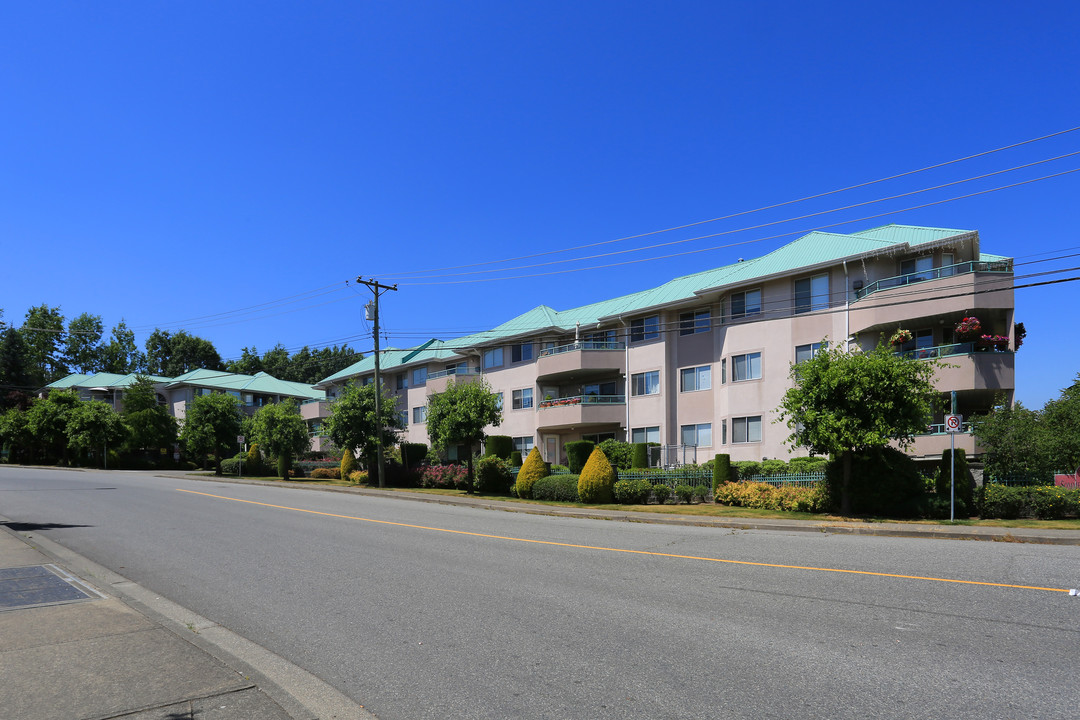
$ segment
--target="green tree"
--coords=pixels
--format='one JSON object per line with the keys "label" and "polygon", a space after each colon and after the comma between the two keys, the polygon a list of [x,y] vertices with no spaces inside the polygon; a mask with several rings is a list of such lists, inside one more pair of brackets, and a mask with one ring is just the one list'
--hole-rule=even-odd
{"label": "green tree", "polygon": [[70,410],[66,419],[65,432],[68,445],[77,452],[84,455],[101,451],[101,464],[104,465],[108,446],[116,446],[125,438],[126,430],[121,418],[109,404],[97,400],[77,402]]}
{"label": "green tree", "polygon": [[127,327],[126,322],[122,319],[111,331],[109,343],[102,348],[102,371],[111,373],[122,374],[146,371],[146,355],[137,349],[134,336],[134,332]]}
{"label": "green tree", "polygon": [[1063,390],[1059,398],[1046,403],[1042,413],[1050,461],[1053,471],[1075,471],[1080,465],[1080,373],[1075,382]]}
{"label": "green tree", "polygon": [[173,333],[156,329],[146,340],[146,359],[147,369],[150,374],[175,377],[196,369],[218,370],[225,371],[225,366],[219,354],[210,341],[191,335],[183,330]]}
{"label": "green tree", "polygon": [[284,346],[279,343],[270,350],[265,353],[262,358],[262,367],[263,371],[276,378],[286,380],[290,379],[290,361],[288,352]]}
{"label": "green tree", "polygon": [[29,366],[29,352],[21,332],[11,327],[0,330],[0,408],[10,407],[17,403],[12,394],[27,395],[37,388]]}
{"label": "green tree", "polygon": [[481,379],[475,382],[464,382],[450,381],[443,393],[435,393],[428,396],[427,429],[433,447],[444,451],[450,444],[458,444],[467,446],[468,479],[468,493],[473,492],[473,448],[484,439],[484,427],[501,425],[502,416],[499,400],[485,380]]}
{"label": "green tree", "polygon": [[53,390],[44,398],[36,400],[32,403],[26,414],[27,427],[34,439],[34,446],[32,450],[39,460],[48,461],[68,458],[67,427],[68,417],[74,408],[81,402],[74,391],[66,390]]}
{"label": "green tree", "polygon": [[50,307],[43,304],[32,308],[27,311],[21,332],[27,347],[28,368],[35,386],[40,387],[59,379],[68,374],[64,359],[64,318],[59,307]]}
{"label": "green tree", "polygon": [[911,359],[894,353],[883,343],[870,352],[848,351],[838,348],[820,352],[811,359],[792,366],[790,376],[794,384],[785,394],[778,410],[781,418],[792,431],[787,440],[790,445],[808,447],[814,454],[828,454],[840,459],[843,469],[840,493],[841,513],[851,512],[851,473],[853,456],[858,453],[886,447],[895,439],[902,448],[909,446],[915,434],[924,430],[931,415],[935,393],[933,383],[937,362]]}
{"label": "green tree", "polygon": [[21,462],[28,457],[33,441],[33,437],[28,427],[27,413],[20,408],[12,407],[0,415],[0,449],[8,448],[10,462]]}
{"label": "green tree", "polygon": [[91,374],[101,371],[103,366],[103,348],[101,342],[104,330],[101,316],[83,313],[68,322],[65,353],[66,363],[72,372]]}
{"label": "green tree", "polygon": [[[360,386],[350,382],[330,406],[330,415],[323,423],[322,428],[335,446],[346,452],[356,450],[369,466],[376,458],[380,429],[375,422],[375,383]],[[384,388],[380,402],[382,447],[388,448],[396,444],[402,425],[395,409],[397,400],[392,392]]]}
{"label": "green tree", "polygon": [[278,468],[283,480],[288,480],[288,472],[293,458],[309,449],[310,441],[306,424],[295,401],[288,401],[264,406],[255,414],[252,430],[255,441],[271,455],[278,457]]}
{"label": "green tree", "polygon": [[263,370],[262,362],[255,347],[249,348],[245,346],[239,359],[229,361],[226,366],[227,371],[233,373],[253,375]]}
{"label": "green tree", "polygon": [[141,375],[124,391],[122,416],[128,431],[126,449],[130,451],[166,448],[176,442],[177,435],[177,422],[163,405],[159,404],[155,385],[150,378]]}
{"label": "green tree", "polygon": [[242,413],[239,400],[231,395],[222,393],[197,396],[187,407],[180,435],[181,440],[192,454],[204,457],[211,453],[215,459],[215,473],[221,476],[221,461],[223,453],[230,451],[237,445],[236,439],[242,428]]}

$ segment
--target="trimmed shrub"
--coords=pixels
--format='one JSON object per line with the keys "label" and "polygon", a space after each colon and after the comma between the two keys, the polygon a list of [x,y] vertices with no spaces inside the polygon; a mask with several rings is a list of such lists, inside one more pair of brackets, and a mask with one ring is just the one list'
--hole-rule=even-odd
{"label": "trimmed shrub", "polygon": [[485,438],[485,456],[494,456],[508,461],[513,450],[513,437],[505,435],[490,435]]}
{"label": "trimmed shrub", "polygon": [[426,461],[428,454],[428,446],[424,443],[401,443],[399,445],[403,466],[410,471],[416,471]]}
{"label": "trimmed shrub", "polygon": [[475,489],[479,492],[501,494],[507,494],[514,483],[514,479],[508,461],[493,455],[481,457],[475,467]]}
{"label": "trimmed shrub", "polygon": [[346,449],[343,453],[338,472],[338,478],[348,478],[352,473],[356,471],[356,461],[353,453],[351,449]]}
{"label": "trimmed shrub", "polygon": [[667,485],[663,483],[657,483],[652,486],[652,493],[658,504],[665,504],[667,501],[671,493],[671,488]]}
{"label": "trimmed shrub", "polygon": [[634,443],[632,451],[631,469],[643,469],[648,467],[648,447],[646,443]]}
{"label": "trimmed shrub", "polygon": [[226,458],[228,459],[223,459],[221,463],[222,475],[238,475],[240,462],[238,458]]}
{"label": "trimmed shrub", "polygon": [[591,454],[595,448],[595,442],[584,440],[568,442],[564,447],[566,452],[570,473],[581,473]]}
{"label": "trimmed shrub", "polygon": [[701,502],[705,502],[709,499],[710,495],[708,486],[704,485],[698,485],[693,488],[693,492],[696,497],[698,497]]}
{"label": "trimmed shrub", "polygon": [[716,492],[715,502],[730,506],[773,510],[807,512],[822,512],[828,507],[828,496],[823,483],[814,488],[778,487],[763,483],[749,482],[736,482],[723,484]]}
{"label": "trimmed shrub", "polygon": [[[856,453],[852,459],[852,472],[850,492],[852,513],[897,517],[911,517],[919,515],[924,493],[924,483],[914,461],[902,452],[893,448],[887,447],[863,453]],[[830,461],[826,468],[826,481],[831,507],[839,507],[840,503],[843,468],[843,460],[838,457]]]}
{"label": "trimmed shrub", "polygon": [[822,457],[796,457],[789,460],[787,464],[790,472],[796,474],[801,474],[824,471],[828,462],[828,458]]}
{"label": "trimmed shrub", "polygon": [[611,465],[616,469],[627,470],[631,468],[633,446],[629,443],[613,439],[609,439],[601,442],[598,446],[608,459]]}
{"label": "trimmed shrub", "polygon": [[285,481],[291,477],[303,477],[302,473],[298,470],[294,472],[291,471],[292,467],[292,462],[290,457],[287,454],[283,453],[277,458],[277,475]]}
{"label": "trimmed shrub", "polygon": [[532,497],[532,488],[535,482],[541,478],[548,476],[549,472],[545,463],[541,458],[538,448],[534,447],[528,455],[518,473],[515,485],[518,497],[527,499]]}
{"label": "trimmed shrub", "polygon": [[468,472],[466,466],[456,465],[431,465],[423,468],[420,478],[421,486],[431,488],[456,489],[464,489],[466,485]]}
{"label": "trimmed shrub", "polygon": [[262,463],[261,454],[257,443],[251,443],[244,461],[253,467],[257,465],[261,467]]}
{"label": "trimmed shrub", "polygon": [[341,479],[341,473],[340,469],[334,468],[316,468],[310,471],[310,477],[314,479]]}
{"label": "trimmed shrub", "polygon": [[566,474],[564,475],[554,475],[541,478],[536,481],[531,488],[533,499],[569,502],[579,502],[578,490],[579,480],[578,475]]}
{"label": "trimmed shrub", "polygon": [[1080,515],[1080,490],[1073,490],[1052,486],[1009,486],[990,484],[983,488],[980,516],[984,518],[1014,519],[1022,517],[1035,517],[1039,519],[1059,519],[1063,517]]}
{"label": "trimmed shrub", "polygon": [[730,457],[728,454],[716,454],[714,460],[712,469],[713,473],[713,492],[715,493],[717,489],[725,483],[733,481],[732,466],[731,468]]}
{"label": "trimmed shrub", "polygon": [[634,479],[630,480],[618,480],[613,487],[613,496],[616,502],[623,504],[646,504],[652,491],[652,486],[646,479]]}
{"label": "trimmed shrub", "polygon": [[523,462],[521,453],[518,449],[511,452],[510,460],[511,466],[516,468],[520,468]]}
{"label": "trimmed shrub", "polygon": [[674,488],[674,494],[678,501],[689,505],[693,499],[694,491],[692,487],[681,483]]}
{"label": "trimmed shrub", "polygon": [[367,472],[362,470],[358,470],[353,472],[348,476],[348,480],[353,483],[360,484],[368,484],[369,480],[369,476]]}
{"label": "trimmed shrub", "polygon": [[612,490],[616,480],[616,474],[607,458],[601,449],[596,447],[592,451],[580,475],[578,486],[578,494],[583,503],[599,504],[610,503],[612,499]]}
{"label": "trimmed shrub", "polygon": [[781,460],[772,459],[766,460],[761,463],[761,474],[767,476],[773,476],[786,473],[788,469],[787,463]]}
{"label": "trimmed shrub", "polygon": [[737,482],[739,478],[752,476],[761,474],[761,463],[756,461],[738,461],[730,463],[735,472],[733,480]]}

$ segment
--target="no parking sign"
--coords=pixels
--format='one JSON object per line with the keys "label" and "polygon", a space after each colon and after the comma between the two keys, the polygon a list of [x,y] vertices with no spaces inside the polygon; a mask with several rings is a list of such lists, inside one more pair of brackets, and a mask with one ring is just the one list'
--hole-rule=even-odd
{"label": "no parking sign", "polygon": [[962,415],[945,415],[945,429],[947,433],[957,433],[961,432],[962,420]]}

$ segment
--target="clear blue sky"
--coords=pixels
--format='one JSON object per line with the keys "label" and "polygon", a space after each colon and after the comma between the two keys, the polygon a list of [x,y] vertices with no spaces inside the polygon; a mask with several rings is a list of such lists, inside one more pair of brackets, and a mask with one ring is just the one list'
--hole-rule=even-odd
{"label": "clear blue sky", "polygon": [[[435,285],[406,284],[411,272],[564,249],[721,217],[909,171],[1080,125],[1080,4],[1074,2],[742,3],[718,2],[8,2],[0,5],[0,303],[7,321],[19,322],[31,304],[60,305],[69,318],[85,311],[102,315],[107,329],[124,317],[142,343],[153,328],[184,329],[211,340],[227,359],[245,347],[320,345],[345,338],[359,351],[372,347],[362,310],[371,293],[344,283],[360,274],[402,284],[383,299],[384,324],[395,347],[486,329],[541,303],[563,309],[653,286],[673,277],[763,254],[809,229],[887,212],[881,217],[835,227],[843,233],[892,222],[979,230],[985,251],[1017,257],[1017,275],[1058,270],[1038,280],[1077,276],[1080,257],[1019,265],[1079,252],[1080,172],[904,213],[904,208],[1080,168],[1080,155],[931,192],[753,230],[731,231],[956,181],[1080,150],[1080,131],[849,192],[665,234],[508,264],[527,265],[714,233],[729,234],[661,249],[478,276],[439,278],[439,282],[544,273],[745,242],[740,246],[595,270],[509,280]],[[1016,291],[1017,316],[1030,333],[1017,359],[1017,398],[1038,408],[1080,371],[1080,338],[1075,319],[1080,281]],[[245,315],[234,311],[292,297]]]}

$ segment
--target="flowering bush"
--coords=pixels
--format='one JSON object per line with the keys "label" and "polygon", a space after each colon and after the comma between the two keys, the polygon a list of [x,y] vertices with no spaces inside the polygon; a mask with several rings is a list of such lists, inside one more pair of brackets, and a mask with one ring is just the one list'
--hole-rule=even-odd
{"label": "flowering bush", "polygon": [[905,343],[913,341],[913,336],[910,330],[902,329],[898,329],[892,336],[890,339],[890,343],[894,345],[901,345]]}
{"label": "flowering bush", "polygon": [[961,322],[956,325],[955,332],[958,338],[963,341],[973,340],[979,337],[982,333],[982,326],[978,318],[973,316],[969,317],[964,317]]}
{"label": "flowering bush", "polygon": [[466,467],[458,465],[431,465],[423,468],[421,475],[421,486],[432,488],[465,489],[467,481],[468,472]]}
{"label": "flowering bush", "polygon": [[978,341],[981,346],[988,347],[993,347],[999,350],[1006,350],[1008,347],[1009,340],[1007,336],[998,335],[982,335]]}

